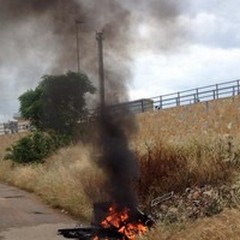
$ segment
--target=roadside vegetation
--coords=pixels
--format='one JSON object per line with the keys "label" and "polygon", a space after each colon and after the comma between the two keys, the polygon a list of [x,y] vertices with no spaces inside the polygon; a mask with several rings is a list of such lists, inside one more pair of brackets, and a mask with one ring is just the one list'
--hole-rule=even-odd
{"label": "roadside vegetation", "polygon": [[86,120],[88,116],[88,110],[86,104],[86,94],[93,94],[95,89],[89,79],[85,74],[68,71],[66,74],[58,75],[45,75],[35,89],[28,90],[19,97],[20,107],[20,112],[22,117],[30,121],[33,130],[31,134],[22,138],[7,148],[7,154],[5,155],[5,159],[10,159],[15,162],[20,163],[41,163],[45,161],[45,159],[57,150],[61,148],[86,137],[86,130],[89,128]]}
{"label": "roadside vegetation", "polygon": [[[239,234],[240,172],[240,134],[235,130],[239,127],[238,116],[238,105],[240,99],[236,98],[234,102],[230,100],[220,100],[215,103],[210,103],[211,111],[207,112],[205,105],[200,103],[186,108],[181,108],[150,113],[140,114],[137,118],[139,129],[138,135],[129,140],[131,147],[135,153],[140,165],[141,177],[136,186],[140,203],[140,208],[146,212],[154,215],[157,220],[158,227],[143,238],[147,240],[203,239],[239,239]],[[35,193],[46,202],[52,206],[79,217],[89,222],[91,218],[92,199],[105,199],[100,187],[104,180],[104,174],[98,169],[93,160],[92,151],[93,146],[81,143],[70,144],[58,150],[45,159],[44,164],[20,164],[10,160],[3,160],[6,153],[5,149],[12,143],[22,136],[0,136],[0,176],[1,180]],[[155,206],[151,206],[152,200],[172,192],[173,192],[170,198],[161,202]],[[224,111],[228,112],[228,115],[223,115]]]}

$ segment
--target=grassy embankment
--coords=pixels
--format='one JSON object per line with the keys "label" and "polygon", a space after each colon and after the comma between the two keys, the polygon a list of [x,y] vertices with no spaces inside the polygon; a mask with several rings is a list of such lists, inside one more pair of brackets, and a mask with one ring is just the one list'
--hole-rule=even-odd
{"label": "grassy embankment", "polygon": [[[216,186],[224,184],[233,185],[238,189],[238,180],[240,161],[240,136],[239,132],[240,122],[240,99],[236,98],[211,102],[207,106],[204,102],[196,105],[150,113],[141,114],[137,118],[139,126],[139,133],[131,142],[131,146],[135,152],[141,167],[141,179],[137,187],[142,206],[148,204],[153,198],[170,191],[181,192],[187,187],[209,184]],[[80,144],[76,146],[72,146],[61,150],[50,158],[42,165],[20,166],[14,165],[9,161],[0,161],[0,179],[35,193],[52,206],[62,208],[71,213],[89,220],[91,213],[91,199],[101,199],[101,184],[104,176],[91,160],[91,147]],[[200,219],[193,223],[180,223],[169,226],[161,225],[145,239],[238,239],[239,230],[238,210],[226,210],[217,216],[210,218]],[[4,156],[4,150],[17,136],[2,136],[0,140],[0,158]]]}

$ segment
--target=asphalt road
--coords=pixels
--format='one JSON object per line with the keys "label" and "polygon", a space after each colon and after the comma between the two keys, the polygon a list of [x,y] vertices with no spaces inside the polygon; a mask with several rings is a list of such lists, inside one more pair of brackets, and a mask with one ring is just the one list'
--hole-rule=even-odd
{"label": "asphalt road", "polygon": [[0,240],[65,240],[62,236],[57,236],[57,230],[60,228],[72,228],[76,226],[76,221],[65,215],[42,204],[35,196],[31,194],[13,187],[6,185],[0,183]]}

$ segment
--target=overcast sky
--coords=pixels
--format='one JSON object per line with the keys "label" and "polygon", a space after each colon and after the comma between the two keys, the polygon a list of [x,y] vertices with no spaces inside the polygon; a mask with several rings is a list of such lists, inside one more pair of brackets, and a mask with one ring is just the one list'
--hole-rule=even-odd
{"label": "overcast sky", "polygon": [[[240,19],[240,5],[238,0],[192,0],[191,5],[184,14],[178,16],[180,24],[185,28],[184,43],[170,52],[155,52],[148,49],[136,55],[134,66],[134,79],[130,89],[130,94],[132,98],[150,97],[173,92],[226,81],[234,80],[240,78]],[[167,40],[163,36],[163,40],[168,44]]]}
{"label": "overcast sky", "polygon": [[[129,94],[131,99],[134,99],[158,96],[164,94],[231,80],[240,79],[240,69],[239,65],[240,61],[240,7],[239,0],[174,0],[184,2],[186,6],[177,17],[178,30],[181,30],[175,40],[169,39],[169,35],[162,31],[160,27],[152,25],[151,19],[144,21],[139,25],[137,38],[141,39],[140,43],[133,43],[133,61],[131,65],[132,74],[133,78],[129,85]],[[5,29],[1,28],[1,36],[0,40],[1,54],[10,56],[4,62],[1,58],[0,65],[0,86],[1,90],[0,101],[0,122],[9,119],[14,113],[18,112],[19,105],[17,100],[18,96],[28,89],[35,87],[40,80],[41,76],[47,73],[48,65],[48,61],[51,61],[54,55],[49,55],[40,48],[37,42],[29,42],[22,46],[11,45],[11,36],[15,31],[14,27],[11,29]],[[9,41],[7,46],[1,39],[3,35],[8,37]],[[28,43],[30,49],[27,54],[20,49],[25,48]],[[29,26],[25,24],[21,26],[25,31]],[[20,39],[25,37],[17,35]],[[29,37],[32,34],[30,30]],[[159,48],[155,47],[159,44]],[[44,56],[45,61],[42,61]]]}

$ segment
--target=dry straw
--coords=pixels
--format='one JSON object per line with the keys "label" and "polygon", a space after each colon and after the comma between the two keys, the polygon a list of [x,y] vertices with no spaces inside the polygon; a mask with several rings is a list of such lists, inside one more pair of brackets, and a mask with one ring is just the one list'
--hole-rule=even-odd
{"label": "dry straw", "polygon": [[[205,103],[199,103],[195,105],[148,113],[138,115],[137,119],[139,127],[138,135],[129,140],[131,147],[139,160],[141,175],[136,187],[142,205],[147,205],[153,198],[170,191],[181,191],[190,186],[209,184],[217,186],[223,184],[239,184],[235,180],[239,174],[240,154],[240,136],[238,130],[240,126],[240,101],[238,97]],[[92,147],[81,144],[62,149],[48,159],[41,165],[29,165],[25,166],[15,165],[11,161],[0,160],[0,179],[35,193],[52,206],[64,209],[72,214],[88,220],[91,218],[91,199],[103,200],[105,196],[100,189],[104,181],[104,175],[95,165],[92,156]],[[236,227],[238,210],[231,210],[211,219],[200,220],[192,225],[187,223],[186,228],[179,226],[169,229],[160,226],[155,232],[150,234],[146,239],[236,239],[239,232]],[[4,157],[4,149],[22,136],[20,135],[0,136],[0,158]],[[229,221],[229,228],[224,226],[225,221]]]}

